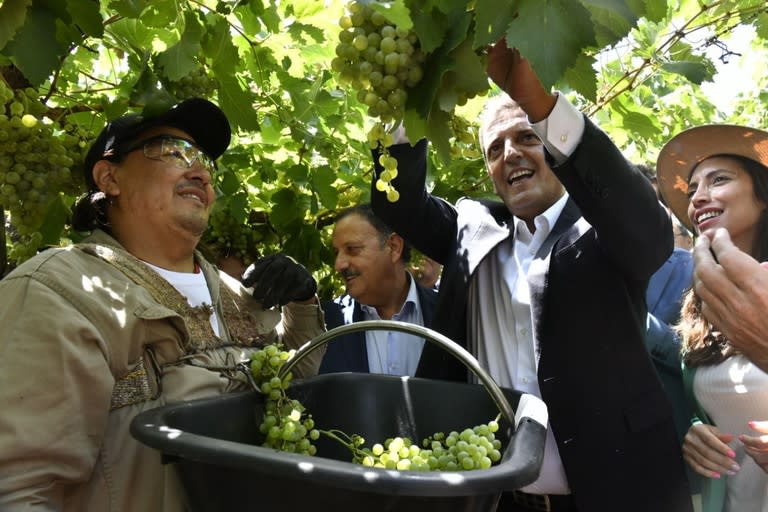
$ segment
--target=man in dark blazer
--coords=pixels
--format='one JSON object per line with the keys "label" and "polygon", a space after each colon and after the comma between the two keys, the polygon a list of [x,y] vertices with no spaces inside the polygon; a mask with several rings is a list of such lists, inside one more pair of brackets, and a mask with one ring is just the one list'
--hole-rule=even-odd
{"label": "man in dark blazer", "polygon": [[[361,204],[343,211],[336,219],[333,236],[333,247],[336,254],[335,270],[343,276],[347,285],[347,294],[323,305],[327,329],[365,320],[381,319],[402,321],[430,327],[437,296],[436,291],[422,286],[405,270],[410,258],[410,247],[405,241],[374,214],[370,204]],[[379,373],[414,376],[425,340],[406,333],[383,331],[361,331],[337,337],[329,342],[318,373],[351,372]]]}
{"label": "man in dark blazer", "polygon": [[[560,96],[546,92],[526,60],[502,41],[489,48],[487,74],[507,94],[490,100],[481,122],[480,141],[489,176],[501,201],[461,199],[454,206],[426,192],[426,141],[390,146],[390,154],[398,159],[398,176],[391,182],[401,196],[394,204],[372,186],[372,204],[376,213],[423,253],[444,265],[433,327],[472,352],[499,384],[540,395],[548,407],[550,425],[542,469],[536,483],[503,495],[498,511],[689,512],[692,507],[671,409],[644,344],[646,321],[645,290],[650,277],[672,252],[671,222],[647,180],[628,162],[607,136]],[[431,345],[424,349],[417,376],[466,381],[468,372],[448,354]],[[382,169],[377,163],[374,184]]]}

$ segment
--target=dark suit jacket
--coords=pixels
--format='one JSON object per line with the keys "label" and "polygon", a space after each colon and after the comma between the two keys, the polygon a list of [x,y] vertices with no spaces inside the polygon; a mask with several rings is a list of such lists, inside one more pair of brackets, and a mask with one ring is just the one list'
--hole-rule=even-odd
{"label": "dark suit jacket", "polygon": [[[368,357],[365,332],[356,332],[335,338],[328,343],[327,348],[320,366],[319,373],[354,372],[369,373]],[[327,330],[343,325],[364,320],[363,312],[360,304],[347,294],[323,305]],[[425,288],[417,283],[417,293],[422,312],[425,327],[431,327],[437,294],[435,290]]]}
{"label": "dark suit jacket", "polygon": [[[691,512],[692,508],[680,448],[676,438],[671,408],[644,345],[646,318],[645,292],[649,278],[671,253],[673,245],[670,218],[660,206],[648,181],[632,167],[605,134],[585,118],[585,136],[566,163],[552,168],[571,195],[555,226],[531,265],[528,276],[537,345],[540,351],[538,381],[574,499],[580,511]],[[426,141],[421,141],[412,149],[407,143],[391,147],[389,152],[398,159],[399,173],[393,184],[400,193],[399,202],[391,203],[372,186],[372,202],[375,213],[418,249],[444,266],[434,322],[435,329],[477,354],[467,337],[467,301],[469,284],[479,263],[510,234],[505,223],[511,215],[501,202],[461,199],[455,207],[425,191]],[[466,380],[466,369],[437,347],[427,346],[424,351],[417,376]]]}

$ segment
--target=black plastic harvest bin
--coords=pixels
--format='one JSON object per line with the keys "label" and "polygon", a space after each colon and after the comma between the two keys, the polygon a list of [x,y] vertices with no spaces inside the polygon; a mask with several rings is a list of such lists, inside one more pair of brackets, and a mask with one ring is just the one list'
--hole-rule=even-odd
{"label": "black plastic harvest bin", "polygon": [[[321,436],[316,456],[303,456],[262,447],[263,436],[258,429],[263,411],[263,397],[257,390],[168,405],[139,414],[131,423],[131,432],[139,441],[160,451],[165,461],[176,464],[193,512],[236,511],[348,511],[447,512],[494,511],[501,492],[519,488],[535,480],[540,469],[546,433],[546,417],[526,414],[527,403],[540,407],[538,399],[512,390],[498,388],[516,412],[518,426],[511,438],[505,421],[497,434],[504,444],[503,461],[487,470],[419,472],[368,468],[351,462],[351,453],[337,442]],[[321,430],[337,429],[366,437],[366,447],[394,436],[406,436],[417,442],[438,431],[460,430],[487,422],[498,414],[499,408],[484,385],[369,374],[338,373],[297,380],[290,387],[289,394],[303,403]]]}

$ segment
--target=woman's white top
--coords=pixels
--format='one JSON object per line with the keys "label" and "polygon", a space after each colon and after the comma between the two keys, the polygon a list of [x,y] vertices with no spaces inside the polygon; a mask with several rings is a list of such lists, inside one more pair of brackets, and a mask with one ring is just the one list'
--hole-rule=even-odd
{"label": "woman's white top", "polygon": [[729,445],[736,454],[736,462],[741,468],[736,474],[727,477],[727,491],[724,512],[768,512],[768,474],[759,467],[752,458],[745,453],[743,445],[737,437],[742,434],[753,436],[761,435],[751,429],[747,423],[751,421],[768,421],[768,374],[751,363],[744,355],[736,355],[717,365],[698,367],[694,378],[694,392],[697,400],[721,432],[734,434],[735,438]]}

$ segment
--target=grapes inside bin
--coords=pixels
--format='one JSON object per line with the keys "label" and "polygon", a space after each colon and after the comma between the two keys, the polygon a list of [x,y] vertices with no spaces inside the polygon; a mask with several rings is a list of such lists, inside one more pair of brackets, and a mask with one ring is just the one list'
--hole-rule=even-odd
{"label": "grapes inside bin", "polygon": [[[471,369],[483,385],[384,375],[345,373],[326,374],[291,382],[286,394],[302,403],[320,430],[335,430],[364,437],[368,447],[396,436],[410,438],[415,444],[440,431],[446,434],[490,422],[502,411],[502,423],[496,437],[502,441],[503,458],[490,468],[467,471],[413,471],[368,467],[352,461],[352,451],[338,442],[321,435],[316,442],[316,455],[290,453],[262,446],[265,438],[259,429],[265,410],[265,397],[260,391],[237,393],[168,405],[141,413],[132,421],[131,432],[139,441],[160,451],[165,462],[174,464],[189,498],[189,509],[193,512],[229,510],[363,510],[371,512],[439,510],[443,512],[493,512],[502,492],[518,489],[536,480],[543,457],[547,419],[546,406],[537,397],[497,386],[466,351],[440,334],[420,326],[392,321],[365,321],[337,327],[308,342],[290,361],[294,363],[331,339],[354,330],[397,330],[417,334],[432,342],[439,343]],[[290,371],[290,362],[283,370]]]}

